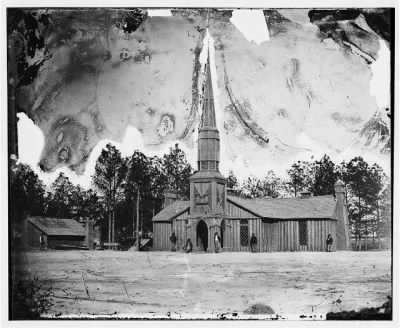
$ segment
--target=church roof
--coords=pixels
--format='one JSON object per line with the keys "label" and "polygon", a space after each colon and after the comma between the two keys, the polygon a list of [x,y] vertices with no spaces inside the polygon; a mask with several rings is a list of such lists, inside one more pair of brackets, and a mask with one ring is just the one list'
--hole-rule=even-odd
{"label": "church roof", "polygon": [[164,208],[157,214],[153,217],[152,221],[167,221],[171,220],[176,217],[188,210],[189,210],[190,203],[189,201],[177,200]]}
{"label": "church roof", "polygon": [[248,199],[232,196],[228,196],[228,201],[241,207],[258,216],[263,218],[282,219],[322,219],[333,218],[334,211],[336,203],[332,195],[325,196],[317,196],[306,198],[279,198],[257,199]]}
{"label": "church roof", "polygon": [[[332,195],[325,196],[317,196],[306,198],[281,198],[259,199],[247,199],[234,196],[227,196],[228,201],[252,213],[256,216],[263,218],[267,218],[283,220],[298,219],[337,219],[333,216],[336,203]],[[185,212],[189,210],[190,202],[186,201],[178,200],[164,208],[154,217],[152,221],[169,221]]]}
{"label": "church roof", "polygon": [[27,220],[47,235],[68,236],[85,236],[85,230],[83,226],[79,223],[73,219],[42,217],[37,216],[35,217],[31,217]]}

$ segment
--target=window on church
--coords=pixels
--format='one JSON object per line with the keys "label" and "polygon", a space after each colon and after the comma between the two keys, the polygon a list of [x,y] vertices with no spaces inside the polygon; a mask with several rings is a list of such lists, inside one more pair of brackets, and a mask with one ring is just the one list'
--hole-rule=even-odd
{"label": "window on church", "polygon": [[301,246],[307,246],[308,240],[308,230],[307,221],[300,221],[299,224],[299,242]]}
{"label": "window on church", "polygon": [[242,220],[244,219],[240,220],[240,245],[243,246],[249,246],[249,233],[248,220]]}

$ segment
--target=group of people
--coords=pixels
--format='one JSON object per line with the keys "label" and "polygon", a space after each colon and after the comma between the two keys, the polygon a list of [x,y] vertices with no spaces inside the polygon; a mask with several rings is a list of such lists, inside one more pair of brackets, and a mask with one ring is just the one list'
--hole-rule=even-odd
{"label": "group of people", "polygon": [[[215,252],[217,253],[221,252],[222,247],[221,244],[221,238],[217,232],[215,232],[214,236]],[[256,252],[257,250],[257,238],[254,232],[250,240],[250,248],[251,252]],[[172,234],[170,237],[170,239],[172,246],[172,251],[176,251],[180,249],[177,246],[177,238],[174,231]],[[190,238],[188,238],[185,245],[182,249],[185,253],[189,253],[193,251],[193,245]],[[326,251],[328,252],[332,252],[333,239],[331,235],[332,234],[328,234],[326,241]]]}
{"label": "group of people", "polygon": [[[177,238],[174,231],[171,235],[170,237],[170,241],[172,246],[172,249],[171,249],[173,252],[181,250],[177,242]],[[187,253],[191,253],[193,249],[193,245],[191,239],[187,239],[185,246],[182,249],[183,252]]]}
{"label": "group of people", "polygon": [[[222,249],[222,247],[221,238],[217,231],[216,233],[215,231],[214,238],[215,253],[220,253]],[[170,237],[170,241],[172,246],[171,250],[174,252],[179,251],[179,247],[177,242],[177,238],[175,232],[172,232],[171,236]],[[185,245],[182,249],[185,253],[189,253],[193,251],[193,244],[190,238],[188,238]],[[257,238],[253,232],[251,239],[250,240],[250,246],[251,252],[256,252],[257,240]],[[206,251],[206,245],[202,245],[204,246],[204,250]]]}

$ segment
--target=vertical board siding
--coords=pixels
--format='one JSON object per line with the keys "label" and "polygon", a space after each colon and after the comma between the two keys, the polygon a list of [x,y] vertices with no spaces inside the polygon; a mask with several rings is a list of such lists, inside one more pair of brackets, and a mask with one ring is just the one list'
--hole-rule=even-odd
{"label": "vertical board siding", "polygon": [[[332,220],[307,220],[308,242],[306,247],[300,247],[299,240],[299,220],[282,220],[262,219],[257,217],[251,218],[252,214],[228,202],[228,214],[233,219],[225,219],[226,232],[224,236],[224,248],[229,248],[229,251],[250,251],[249,245],[245,246],[241,246],[240,241],[240,217],[248,219],[249,235],[249,241],[253,233],[257,236],[257,244],[256,248],[258,252],[293,251],[325,251],[326,247],[326,239],[329,232],[332,236],[334,241],[332,250],[336,250],[336,221]],[[169,240],[172,231],[176,232],[178,246],[181,248],[185,245],[187,238],[191,238],[195,244],[192,234],[195,234],[197,221],[192,219],[191,228],[187,228],[188,211],[181,215],[170,222],[153,222],[154,242],[154,250],[159,251],[167,251],[171,250],[171,244]],[[219,230],[216,228],[209,230],[209,247],[212,247],[214,232]],[[31,243],[36,245],[38,237],[34,232],[30,234]]]}
{"label": "vertical board siding", "polygon": [[[336,240],[336,221],[330,220],[308,220],[308,251],[326,251],[326,238],[330,232],[332,236]],[[337,248],[334,240],[333,251]]]}
{"label": "vertical board siding", "polygon": [[258,217],[249,212],[237,206],[229,201],[227,201],[226,212],[227,215],[234,218],[256,218]]}
{"label": "vertical board siding", "polygon": [[170,250],[171,248],[171,244],[169,240],[169,238],[172,232],[172,223],[170,222],[155,222],[153,223],[154,241],[153,239],[154,245],[154,249],[158,251],[163,251]]}
{"label": "vertical board siding", "polygon": [[[255,222],[252,226],[252,231],[258,231],[260,236],[260,244],[259,248],[261,252],[282,251],[325,251],[326,245],[326,239],[329,232],[332,236],[336,240],[336,222],[331,220],[307,220],[307,246],[300,246],[299,235],[299,220],[281,220],[279,221],[265,220],[261,222],[261,219],[259,229]],[[336,250],[336,245],[334,241],[333,250]]]}

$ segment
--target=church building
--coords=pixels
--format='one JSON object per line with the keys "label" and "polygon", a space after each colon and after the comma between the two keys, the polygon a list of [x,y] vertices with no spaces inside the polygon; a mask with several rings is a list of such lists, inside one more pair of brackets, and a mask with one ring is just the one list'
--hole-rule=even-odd
{"label": "church building", "polygon": [[285,251],[325,251],[328,233],[333,237],[332,250],[348,250],[350,246],[349,229],[343,182],[339,181],[335,184],[335,195],[316,196],[304,191],[299,198],[246,199],[227,194],[226,179],[219,171],[220,151],[220,140],[216,122],[209,57],[208,57],[202,116],[199,130],[197,171],[190,177],[190,201],[177,200],[177,193],[173,190],[165,190],[164,208],[153,217],[153,250],[158,251],[171,251],[170,237],[173,231],[177,238],[177,245],[183,247],[190,238],[193,244],[193,251],[215,252],[214,236],[216,232],[221,237],[222,252],[239,251],[250,251],[250,239],[253,234],[257,237],[256,250],[260,252]]}

